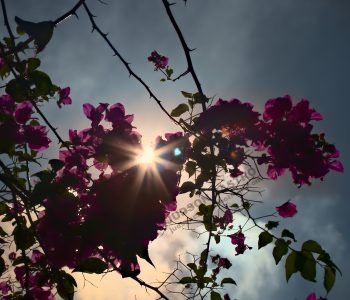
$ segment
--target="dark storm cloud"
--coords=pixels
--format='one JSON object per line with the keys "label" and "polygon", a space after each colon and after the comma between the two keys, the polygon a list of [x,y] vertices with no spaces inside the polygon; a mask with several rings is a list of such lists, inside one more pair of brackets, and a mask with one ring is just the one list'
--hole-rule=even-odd
{"label": "dark storm cloud", "polygon": [[[298,100],[302,97],[308,98],[313,106],[323,115],[325,120],[315,127],[326,132],[329,140],[335,142],[342,153],[342,160],[347,172],[350,166],[348,125],[350,106],[349,101],[350,71],[350,0],[264,0],[189,0],[186,8],[180,0],[173,9],[190,47],[197,49],[193,53],[193,59],[200,79],[207,94],[225,98],[235,97],[252,102],[260,108],[268,98],[288,94]],[[120,101],[125,102],[128,112],[135,113],[135,118],[143,121],[138,124],[153,126],[155,119],[166,127],[171,123],[160,119],[160,112],[155,103],[149,100],[146,92],[134,79],[130,79],[122,66],[98,35],[90,33],[91,27],[84,11],[78,11],[79,19],[70,18],[57,27],[52,41],[41,55],[44,67],[58,85],[71,85],[74,103],[72,109],[63,108],[58,114],[54,103],[46,109],[48,115],[64,134],[82,118],[81,106],[83,102]],[[185,59],[175,33],[168,20],[160,0],[125,0],[111,2],[106,6],[96,1],[88,1],[97,18],[99,24],[133,68],[146,80],[169,109],[181,100],[178,90],[193,91],[194,85],[188,78],[175,84],[162,84],[146,58],[153,49],[170,57],[171,64],[178,74],[185,70]],[[348,284],[350,268],[349,260],[345,258],[350,246],[348,229],[350,224],[348,215],[350,211],[347,187],[348,178],[346,174],[330,174],[323,183],[297,189],[290,184],[290,178],[269,185],[268,197],[272,207],[294,197],[299,207],[298,225],[291,223],[290,228],[301,240],[317,237],[342,268],[344,277],[338,279],[329,299],[343,299],[350,291]],[[73,1],[7,0],[11,19],[16,15],[24,19],[35,21],[54,19],[72,6]],[[287,285],[284,280],[283,267],[279,267],[277,272],[271,272],[278,277],[279,286],[269,290],[269,278],[263,282],[259,299],[305,299],[306,293],[315,289],[313,285],[295,278]],[[272,265],[265,268],[276,268]]]}

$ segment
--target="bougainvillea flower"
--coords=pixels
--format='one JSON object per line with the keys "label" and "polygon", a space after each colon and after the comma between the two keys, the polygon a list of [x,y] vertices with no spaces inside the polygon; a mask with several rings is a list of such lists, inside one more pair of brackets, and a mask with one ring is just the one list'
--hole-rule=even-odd
{"label": "bougainvillea flower", "polygon": [[26,141],[31,149],[35,151],[42,151],[48,148],[51,141],[47,136],[47,130],[45,126],[42,126],[39,125],[35,126],[25,126],[24,129],[24,136]]}
{"label": "bougainvillea flower", "polygon": [[326,298],[320,297],[316,299],[316,295],[313,291],[313,293],[309,294],[306,299],[307,300],[327,300]]}
{"label": "bougainvillea flower", "polygon": [[276,210],[278,213],[282,218],[286,218],[293,217],[297,212],[297,206],[289,200],[290,201],[288,201],[280,206],[276,207]]}
{"label": "bougainvillea flower", "polygon": [[265,105],[265,110],[263,116],[264,120],[266,121],[273,120],[271,121],[276,121],[283,118],[285,116],[286,112],[290,111],[292,107],[292,101],[290,96],[288,95],[287,95],[283,97],[280,97],[268,100]]}
{"label": "bougainvillea flower", "polygon": [[11,289],[8,283],[6,282],[0,282],[0,291],[2,294],[3,295],[7,295],[11,290]]}
{"label": "bougainvillea flower", "polygon": [[236,256],[244,253],[246,249],[250,249],[252,248],[245,244],[245,236],[242,232],[241,227],[240,230],[237,232],[229,236],[231,239],[231,243],[236,246],[235,251],[236,249]]}
{"label": "bougainvillea flower", "polygon": [[102,120],[104,111],[107,109],[108,105],[109,104],[104,103],[100,103],[100,105],[95,108],[92,104],[88,103],[84,103],[86,104],[83,104],[83,109],[84,113],[88,119],[92,121],[92,127],[96,127]]}
{"label": "bougainvillea flower", "polygon": [[220,217],[214,216],[213,219],[216,224],[218,224],[221,229],[225,229],[227,225],[233,222],[233,215],[230,209],[227,209],[222,217]]}
{"label": "bougainvillea flower", "polygon": [[148,58],[148,61],[153,62],[155,66],[155,70],[161,69],[165,69],[168,65],[169,61],[169,58],[161,55],[157,53],[158,52],[154,50]]}
{"label": "bougainvillea flower", "polygon": [[21,124],[25,124],[30,118],[32,114],[33,110],[32,109],[33,106],[31,102],[29,101],[25,101],[18,104],[14,113],[15,120],[19,123]]}
{"label": "bougainvillea flower", "polygon": [[59,100],[57,102],[58,107],[61,108],[63,104],[64,105],[68,105],[72,104],[72,99],[69,97],[70,93],[70,87],[66,87],[64,88],[59,90]]}

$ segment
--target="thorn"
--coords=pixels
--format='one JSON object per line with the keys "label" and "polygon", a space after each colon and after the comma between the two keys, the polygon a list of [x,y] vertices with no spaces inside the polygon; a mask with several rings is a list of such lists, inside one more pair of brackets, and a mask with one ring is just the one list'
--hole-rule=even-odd
{"label": "thorn", "polygon": [[74,12],[73,14],[79,21],[79,17],[77,13],[78,12]]}
{"label": "thorn", "polygon": [[188,51],[191,52],[195,51],[197,49],[195,48],[191,49],[189,48],[188,47]]}

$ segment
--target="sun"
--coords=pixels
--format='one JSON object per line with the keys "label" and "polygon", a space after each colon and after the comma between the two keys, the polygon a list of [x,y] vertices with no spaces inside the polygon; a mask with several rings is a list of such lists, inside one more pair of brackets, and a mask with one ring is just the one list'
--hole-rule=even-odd
{"label": "sun", "polygon": [[153,148],[149,146],[150,147],[145,147],[138,157],[137,158],[137,163],[140,164],[149,165],[154,163],[156,159],[156,155],[154,150]]}

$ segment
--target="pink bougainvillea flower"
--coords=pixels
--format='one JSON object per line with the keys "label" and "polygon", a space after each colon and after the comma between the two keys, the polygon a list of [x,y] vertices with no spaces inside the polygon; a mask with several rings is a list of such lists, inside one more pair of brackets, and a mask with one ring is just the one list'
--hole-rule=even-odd
{"label": "pink bougainvillea flower", "polygon": [[11,290],[11,289],[8,283],[6,282],[0,282],[0,291],[2,294],[3,295],[7,295]]}
{"label": "pink bougainvillea flower", "polygon": [[38,125],[36,126],[25,126],[24,129],[24,137],[30,148],[31,149],[35,151],[42,151],[48,148],[51,141],[47,136],[47,130],[45,126]]}
{"label": "pink bougainvillea flower", "polygon": [[103,114],[109,105],[106,103],[101,103],[95,108],[92,104],[88,103],[84,103],[86,104],[83,104],[83,109],[84,113],[88,119],[92,121],[92,127],[96,127],[102,120],[104,115]]}
{"label": "pink bougainvillea flower", "polygon": [[231,243],[236,246],[235,251],[236,249],[236,256],[244,253],[246,249],[250,249],[252,248],[245,244],[245,236],[242,232],[241,228],[240,226],[240,230],[237,232],[229,236],[231,239]]}
{"label": "pink bougainvillea flower", "polygon": [[320,297],[316,299],[316,295],[313,291],[313,293],[309,294],[306,299],[307,300],[327,300],[326,298]]}
{"label": "pink bougainvillea flower", "polygon": [[61,108],[63,104],[64,105],[68,105],[72,104],[72,99],[69,97],[70,93],[70,87],[66,87],[64,88],[59,90],[59,100],[57,102],[58,107]]}
{"label": "pink bougainvillea flower", "polygon": [[33,106],[31,102],[29,101],[25,101],[18,104],[14,113],[15,120],[19,123],[21,124],[25,124],[30,118],[32,114],[33,110],[32,109]]}
{"label": "pink bougainvillea flower", "polygon": [[169,60],[169,58],[161,55],[156,51],[154,50],[148,58],[148,61],[153,62],[155,66],[155,70],[164,69],[168,66]]}
{"label": "pink bougainvillea flower", "polygon": [[297,212],[297,206],[289,200],[288,201],[280,206],[276,207],[276,209],[278,213],[282,218],[286,218],[293,217]]}
{"label": "pink bougainvillea flower", "polygon": [[265,110],[263,116],[264,120],[267,121],[271,120],[274,121],[281,119],[285,116],[286,112],[290,111],[292,107],[292,101],[290,96],[288,95],[287,95],[283,97],[280,97],[268,100],[265,105]]}

